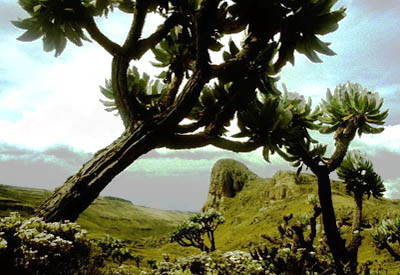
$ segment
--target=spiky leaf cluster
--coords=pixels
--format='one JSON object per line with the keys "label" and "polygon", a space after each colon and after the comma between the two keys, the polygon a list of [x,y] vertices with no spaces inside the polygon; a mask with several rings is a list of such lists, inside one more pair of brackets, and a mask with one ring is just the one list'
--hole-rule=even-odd
{"label": "spiky leaf cluster", "polygon": [[332,94],[329,88],[326,95],[326,100],[322,100],[321,107],[323,111],[323,115],[319,118],[323,125],[320,129],[320,133],[331,133],[336,132],[334,137],[338,137],[344,134],[352,134],[352,129],[356,128],[359,136],[363,134],[375,134],[380,133],[385,129],[382,127],[373,127],[372,124],[379,125],[383,125],[388,114],[388,110],[382,111],[383,99],[376,93],[374,93],[356,83],[347,82],[337,86]]}
{"label": "spiky leaf cluster", "polygon": [[[25,11],[27,11],[31,17],[25,19],[21,19],[11,22],[17,27],[26,30],[22,35],[18,37],[18,40],[26,42],[33,41],[42,37],[44,51],[48,52],[55,51],[55,57],[59,56],[65,48],[68,40],[78,46],[82,46],[82,40],[90,41],[83,32],[83,23],[80,16],[76,9],[76,5],[73,4],[73,1],[61,0],[19,0],[19,3]],[[85,3],[89,2],[83,1]]]}
{"label": "spiky leaf cluster", "polygon": [[[127,74],[128,88],[132,97],[135,97],[149,109],[154,108],[159,108],[157,102],[161,100],[164,95],[166,91],[166,86],[162,84],[159,80],[151,81],[149,75],[144,72],[141,76],[137,68],[134,66],[129,69]],[[109,112],[117,111],[118,115],[118,109],[115,102],[114,94],[111,80],[105,80],[105,85],[100,87],[100,91],[108,100],[104,100],[100,99],[100,102],[106,107],[105,110]]]}
{"label": "spiky leaf cluster", "polygon": [[292,141],[296,141],[303,140],[306,145],[314,141],[309,135],[307,129],[315,129],[319,126],[315,124],[320,114],[320,109],[312,110],[312,103],[310,98],[306,102],[304,97],[294,93],[287,92],[285,88],[284,94],[280,96],[260,94],[246,109],[238,113],[238,126],[241,131],[233,137],[249,137],[255,140],[262,140],[264,144],[263,156],[269,162],[269,155],[276,152],[289,161],[294,161],[299,158],[284,153],[283,146],[289,146]]}
{"label": "spiky leaf cluster", "polygon": [[348,152],[346,156],[337,170],[337,173],[340,179],[342,179],[346,185],[348,191],[357,194],[367,195],[369,199],[371,195],[376,198],[382,197],[385,190],[382,179],[378,174],[374,172],[372,162],[367,159],[367,156],[358,150],[353,150]]}
{"label": "spiky leaf cluster", "polygon": [[152,65],[159,68],[167,68],[168,70],[161,73],[158,77],[164,79],[164,82],[170,82],[171,80],[172,74],[178,75],[188,71],[191,67],[190,66],[190,61],[194,59],[194,49],[193,40],[191,36],[189,31],[185,28],[181,28],[175,27],[170,32],[168,36],[160,42],[158,46],[151,49],[157,62],[151,62]]}
{"label": "spiky leaf cluster", "polygon": [[210,239],[210,234],[216,230],[219,225],[225,222],[223,215],[219,212],[213,209],[211,209],[205,212],[201,212],[193,216],[179,224],[175,231],[171,234],[170,239],[171,242],[177,242],[183,246],[193,246],[202,249],[204,248],[204,235],[207,235]]}
{"label": "spiky leaf cluster", "polygon": [[317,1],[301,0],[296,1],[286,0],[280,3],[284,8],[287,19],[281,27],[280,45],[279,54],[279,63],[285,64],[287,60],[294,65],[294,50],[307,56],[310,61],[318,63],[322,62],[318,54],[330,55],[336,55],[329,47],[330,43],[324,42],[319,39],[317,35],[323,35],[335,31],[338,27],[338,22],[345,17],[345,9],[343,8],[332,12],[331,9],[338,0],[315,0]]}
{"label": "spiky leaf cluster", "polygon": [[211,86],[205,86],[202,91],[199,98],[198,104],[193,108],[189,118],[198,120],[202,117],[208,116],[209,117],[214,116],[220,109],[222,105],[229,97],[230,93],[231,93],[229,89],[230,85],[229,84],[223,85],[217,83]]}
{"label": "spiky leaf cluster", "polygon": [[382,221],[382,224],[375,229],[372,233],[372,236],[373,240],[378,247],[379,248],[383,248],[389,243],[396,243],[400,244],[400,217],[396,217],[396,218]]}

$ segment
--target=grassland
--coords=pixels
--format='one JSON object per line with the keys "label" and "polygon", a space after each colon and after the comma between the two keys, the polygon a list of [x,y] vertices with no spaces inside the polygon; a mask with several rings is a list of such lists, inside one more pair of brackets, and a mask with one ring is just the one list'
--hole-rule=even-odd
{"label": "grassland", "polygon": [[[99,197],[87,210],[82,213],[77,222],[79,224],[89,232],[89,237],[95,238],[99,238],[108,234],[116,238],[133,241],[138,247],[149,246],[155,246],[162,241],[163,236],[169,232],[181,221],[192,214],[188,212],[178,211],[168,211],[133,205],[130,201],[125,200],[113,197]],[[18,211],[24,216],[29,216],[33,214],[35,208],[50,195],[50,191],[38,189],[16,187],[12,186],[0,185],[0,216],[5,216],[14,211]]]}
{"label": "grassland", "polygon": [[[237,250],[248,251],[251,247],[269,245],[260,235],[277,235],[277,227],[282,221],[282,216],[292,213],[296,216],[312,213],[312,206],[306,203],[309,194],[317,194],[316,178],[309,174],[302,174],[298,179],[294,179],[293,173],[281,172],[271,178],[264,179],[256,176],[250,171],[243,169],[236,174],[236,179],[243,180],[245,173],[250,173],[248,180],[241,183],[240,188],[233,197],[219,196],[218,207],[227,221],[216,230],[216,248],[222,251]],[[148,259],[162,260],[164,254],[168,254],[172,258],[196,254],[200,251],[193,248],[184,248],[177,245],[168,243],[167,239],[169,234],[178,223],[192,214],[187,212],[157,210],[141,206],[136,206],[128,201],[111,197],[100,197],[81,215],[77,222],[89,231],[89,237],[98,238],[107,234],[121,239],[130,240],[132,252],[144,256],[144,262]],[[31,215],[34,208],[49,195],[50,191],[0,185],[0,216],[6,215],[11,211],[18,211],[24,215]],[[375,226],[384,219],[400,215],[400,201],[384,199],[378,200],[373,198],[364,201],[364,222]],[[362,233],[364,238],[359,255],[360,263],[368,260],[375,261],[375,268],[381,266],[389,271],[389,274],[400,274],[400,262],[394,262],[386,252],[375,249],[370,235],[371,229],[365,229]],[[333,198],[338,220],[345,217],[351,217],[354,206],[353,198],[346,192],[342,183],[333,181]],[[217,180],[230,181],[235,181],[235,177],[229,179],[229,175],[235,174],[230,169],[241,169],[229,162],[226,167],[222,164],[215,173],[225,173],[225,176],[212,176],[210,190],[224,189],[224,183]],[[342,227],[344,238],[350,234],[350,225]],[[320,238],[322,230],[320,226],[319,234]],[[210,206],[210,200],[205,204]]]}

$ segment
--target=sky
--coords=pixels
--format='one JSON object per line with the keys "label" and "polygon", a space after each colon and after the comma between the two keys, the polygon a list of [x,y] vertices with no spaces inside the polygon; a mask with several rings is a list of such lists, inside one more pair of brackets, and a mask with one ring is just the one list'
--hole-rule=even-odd
{"label": "sky", "polygon": [[[94,43],[86,43],[81,48],[70,43],[60,57],[55,58],[53,54],[44,52],[40,40],[28,44],[15,40],[23,31],[11,25],[10,20],[27,17],[24,11],[18,6],[17,1],[0,0],[0,184],[49,189],[53,190],[79,169],[84,162],[90,159],[94,152],[108,145],[121,134],[124,128],[119,118],[103,110],[103,106],[99,101],[102,97],[99,88],[110,75],[112,58],[99,46]],[[285,83],[288,89],[311,97],[315,104],[325,97],[326,89],[348,81],[357,82],[369,89],[380,94],[385,100],[384,108],[390,108],[390,114],[386,121],[384,133],[377,135],[365,135],[354,140],[350,149],[362,149],[373,163],[376,172],[381,175],[387,188],[386,197],[400,199],[400,110],[398,106],[400,102],[400,4],[398,0],[341,0],[335,7],[345,6],[347,15],[336,32],[320,37],[324,41],[332,43],[330,47],[338,54],[332,57],[320,55],[324,63],[314,64],[303,56],[296,54],[296,66],[288,65],[282,70],[280,84]],[[274,155],[270,164],[263,161],[259,150],[252,153],[238,154],[208,147],[194,150],[176,151],[162,149],[154,150],[143,156],[113,180],[101,194],[122,197],[136,204],[165,209],[198,211],[207,198],[210,174],[213,164],[220,158],[232,158],[242,162],[261,177],[271,177],[277,170],[290,169],[290,165]],[[107,19],[103,18],[97,20],[101,30],[115,41],[121,44],[131,20],[129,16],[116,12]],[[158,73],[148,62],[153,56],[148,54],[139,62],[133,63],[141,70],[153,74]],[[160,20],[153,16],[147,20],[144,37],[155,30]],[[332,136],[316,135],[322,143],[332,144]]]}

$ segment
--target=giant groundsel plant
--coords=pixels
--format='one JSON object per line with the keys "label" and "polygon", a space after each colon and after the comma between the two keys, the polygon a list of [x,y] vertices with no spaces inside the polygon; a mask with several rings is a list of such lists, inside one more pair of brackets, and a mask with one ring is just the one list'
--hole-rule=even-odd
{"label": "giant groundsel plant", "polygon": [[323,111],[323,115],[319,118],[323,125],[320,129],[321,133],[330,133],[335,132],[335,138],[344,135],[352,134],[353,130],[357,128],[357,132],[360,137],[363,134],[371,134],[381,133],[384,128],[382,127],[374,127],[370,124],[383,125],[385,120],[388,115],[388,110],[382,111],[383,99],[376,93],[374,93],[357,83],[347,82],[337,86],[333,93],[328,89],[326,96],[326,100],[322,100],[321,107]]}
{"label": "giant groundsel plant", "polygon": [[350,192],[356,194],[367,195],[368,199],[372,194],[373,197],[378,198],[382,197],[385,190],[381,177],[374,171],[372,162],[368,160],[367,156],[363,153],[358,150],[353,150],[348,152],[346,156],[337,170],[337,173],[340,179],[342,179],[346,185],[346,189]]}

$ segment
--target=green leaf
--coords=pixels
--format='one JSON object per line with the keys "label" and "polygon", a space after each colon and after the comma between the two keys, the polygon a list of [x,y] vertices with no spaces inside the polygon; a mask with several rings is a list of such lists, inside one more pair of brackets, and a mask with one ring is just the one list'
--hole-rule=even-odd
{"label": "green leaf", "polygon": [[265,146],[264,145],[262,153],[264,160],[268,162],[269,164],[270,162],[269,156],[270,152],[269,147]]}
{"label": "green leaf", "polygon": [[229,42],[229,50],[232,56],[235,56],[239,51],[238,47],[237,47],[232,39],[230,39]]}
{"label": "green leaf", "polygon": [[11,22],[12,24],[18,28],[23,29],[27,29],[25,30],[32,29],[33,29],[35,25],[36,21],[32,18],[27,18],[27,19],[12,21]]}
{"label": "green leaf", "polygon": [[113,100],[114,100],[114,96],[112,91],[108,89],[101,86],[99,86],[100,88],[101,93],[107,98]]}
{"label": "green leaf", "polygon": [[109,107],[114,107],[116,106],[115,101],[106,101],[101,99],[99,100],[104,106]]}
{"label": "green leaf", "polygon": [[223,44],[222,44],[216,40],[214,39],[213,39],[210,44],[209,47],[210,50],[213,51],[217,52],[221,50],[223,48]]}
{"label": "green leaf", "polygon": [[37,6],[36,4],[33,8],[33,12],[36,13],[40,10],[42,6],[39,4]]}
{"label": "green leaf", "polygon": [[43,50],[46,52],[50,52],[54,50],[55,48],[54,40],[53,40],[46,36],[46,37],[43,38]]}
{"label": "green leaf", "polygon": [[232,58],[232,55],[226,51],[223,52],[223,57],[224,61],[226,61]]}
{"label": "green leaf", "polygon": [[314,23],[313,30],[315,34],[317,34],[324,35],[337,30],[339,26],[338,23],[341,20],[345,17],[345,9],[342,8],[342,9],[320,16],[315,24]]}
{"label": "green leaf", "polygon": [[162,79],[166,78],[167,74],[167,71],[163,71],[156,77]]}
{"label": "green leaf", "polygon": [[42,32],[36,29],[30,29],[17,38],[17,40],[24,42],[30,42],[39,39],[43,34]]}
{"label": "green leaf", "polygon": [[56,48],[55,57],[57,57],[61,55],[61,54],[64,50],[66,48],[67,40],[64,36],[60,35],[59,35],[56,42],[57,44],[56,43]]}
{"label": "green leaf", "polygon": [[83,45],[81,40],[81,36],[73,29],[67,25],[65,28],[65,32],[64,33],[67,38],[73,43],[78,46],[82,46]]}
{"label": "green leaf", "polygon": [[155,47],[151,49],[151,50],[155,56],[156,59],[163,64],[169,64],[170,60],[170,57],[168,53],[161,49]]}
{"label": "green leaf", "polygon": [[314,36],[310,39],[311,46],[313,49],[321,53],[329,56],[333,56],[337,54],[329,48],[330,43],[326,43],[320,40],[318,37]]}
{"label": "green leaf", "polygon": [[315,63],[322,63],[322,61],[314,51],[311,47],[310,43],[307,39],[303,38],[301,39],[299,39],[296,44],[296,49],[298,52],[303,54],[306,55],[309,60]]}

